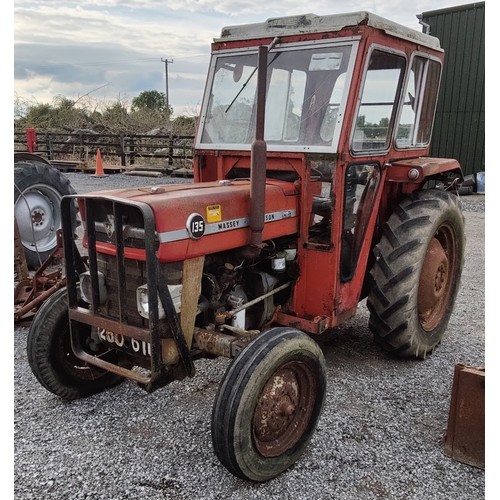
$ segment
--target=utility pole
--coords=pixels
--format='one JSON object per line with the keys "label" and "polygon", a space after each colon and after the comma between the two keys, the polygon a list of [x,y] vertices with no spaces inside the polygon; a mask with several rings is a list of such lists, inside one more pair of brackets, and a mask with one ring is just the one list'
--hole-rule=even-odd
{"label": "utility pole", "polygon": [[166,91],[165,95],[166,107],[168,113],[169,111],[169,101],[168,82],[168,65],[169,63],[173,63],[173,59],[163,59],[162,57],[161,61],[164,62],[165,66],[165,71]]}

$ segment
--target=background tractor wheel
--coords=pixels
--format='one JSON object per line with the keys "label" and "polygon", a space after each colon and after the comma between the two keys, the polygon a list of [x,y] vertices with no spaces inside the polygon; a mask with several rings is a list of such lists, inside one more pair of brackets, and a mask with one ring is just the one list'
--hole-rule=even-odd
{"label": "background tractor wheel", "polygon": [[[40,162],[34,162],[23,161],[15,164],[14,173],[14,212],[29,269],[38,269],[55,249],[57,245],[57,231],[61,226],[60,202],[63,196],[76,193],[69,181],[57,168]],[[75,206],[73,216],[74,227],[76,227],[76,217],[77,211]]]}
{"label": "background tractor wheel", "polygon": [[423,358],[440,343],[448,323],[458,290],[462,270],[465,243],[464,228],[464,219],[456,196],[447,192],[436,190],[419,191],[402,201],[384,226],[381,240],[374,249],[375,261],[371,272],[370,289],[367,303],[370,314],[369,325],[377,343],[397,356]]}
{"label": "background tractor wheel", "polygon": [[[119,376],[83,362],[74,355],[71,347],[69,329],[69,320],[66,288],[62,288],[49,297],[38,311],[32,323],[28,334],[27,345],[28,362],[33,373],[42,386],[54,394],[64,399],[73,400],[94,394],[118,384],[123,379]],[[99,345],[91,345],[90,326],[82,325],[81,333],[93,354],[98,354]]]}
{"label": "background tractor wheel", "polygon": [[223,465],[234,475],[241,478],[259,482],[269,480],[281,473],[298,460],[311,438],[322,410],[326,391],[325,361],[319,346],[305,334],[295,329],[278,327],[266,331],[251,342],[233,362],[226,373],[215,400],[212,415],[212,440],[215,453]]}

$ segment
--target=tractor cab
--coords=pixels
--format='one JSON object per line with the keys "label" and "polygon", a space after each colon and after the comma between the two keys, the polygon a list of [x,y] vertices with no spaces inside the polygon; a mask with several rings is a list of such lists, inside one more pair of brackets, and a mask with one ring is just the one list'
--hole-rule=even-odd
{"label": "tractor cab", "polygon": [[[269,20],[263,23],[226,27],[212,45],[212,55],[196,140],[195,181],[226,180],[251,177],[250,152],[256,132],[257,104],[259,95],[265,97],[263,132],[266,149],[264,170],[267,179],[281,179],[295,184],[300,191],[301,218],[298,249],[301,275],[295,290],[293,310],[298,317],[308,316],[312,323],[301,323],[302,328],[315,333],[336,325],[354,314],[359,301],[366,289],[365,278],[373,242],[380,234],[377,225],[386,220],[403,195],[416,191],[435,175],[449,184],[462,178],[458,162],[427,159],[444,55],[437,39],[366,12],[343,15],[319,16],[311,14]],[[267,49],[265,86],[258,86],[258,49],[264,45]],[[296,322],[296,318],[286,319],[283,315],[282,322]]]}

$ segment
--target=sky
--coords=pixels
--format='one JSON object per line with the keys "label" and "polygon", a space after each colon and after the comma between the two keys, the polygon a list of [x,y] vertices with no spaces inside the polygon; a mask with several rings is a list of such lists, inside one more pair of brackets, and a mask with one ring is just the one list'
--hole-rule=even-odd
{"label": "sky", "polygon": [[53,103],[56,97],[63,96],[72,100],[90,100],[99,106],[118,101],[129,106],[134,97],[147,90],[167,91],[166,65],[168,70],[168,97],[175,114],[196,115],[200,107],[210,56],[210,43],[219,36],[223,26],[262,22],[269,18],[308,13],[324,15],[366,10],[422,32],[416,16],[424,12],[470,3],[457,0],[416,0],[409,2],[398,0],[361,1],[357,0],[312,0],[304,4],[303,0],[289,0],[281,2],[271,2],[265,0],[15,0],[13,6],[14,64],[14,100],[18,103],[30,104]]}

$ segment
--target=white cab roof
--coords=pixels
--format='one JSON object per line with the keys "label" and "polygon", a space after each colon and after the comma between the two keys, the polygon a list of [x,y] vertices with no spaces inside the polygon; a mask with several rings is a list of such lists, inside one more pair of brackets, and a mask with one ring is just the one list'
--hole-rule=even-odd
{"label": "white cab roof", "polygon": [[268,19],[266,22],[223,27],[220,38],[213,40],[217,42],[243,40],[299,34],[329,32],[338,31],[348,26],[367,25],[382,30],[390,35],[409,40],[440,51],[440,43],[438,38],[420,32],[363,10],[359,12],[321,16],[310,14]]}

